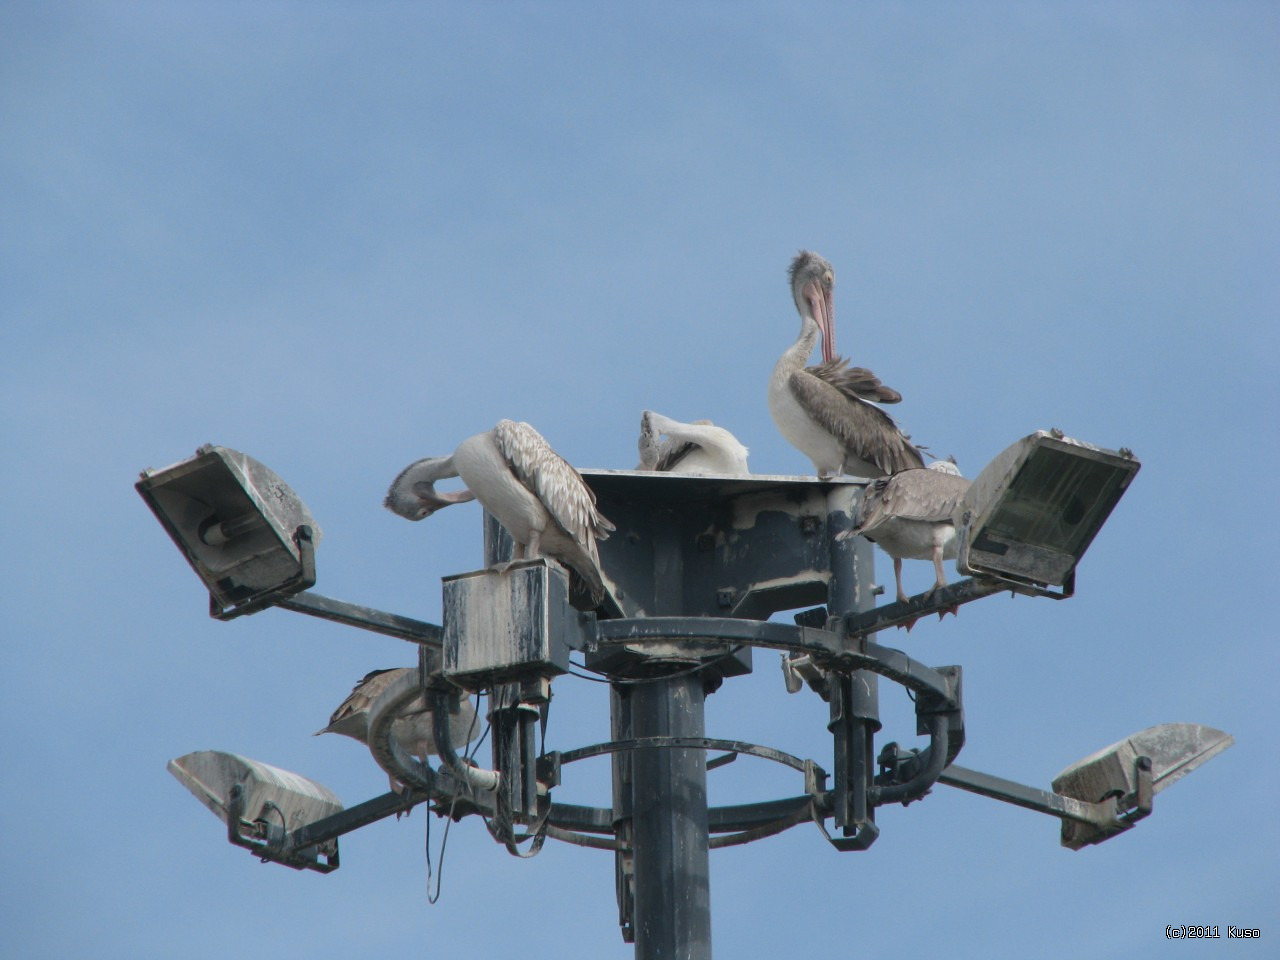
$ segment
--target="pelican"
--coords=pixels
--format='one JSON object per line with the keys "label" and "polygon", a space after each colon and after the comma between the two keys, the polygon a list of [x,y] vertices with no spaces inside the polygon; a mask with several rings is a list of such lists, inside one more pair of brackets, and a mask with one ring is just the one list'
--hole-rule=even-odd
{"label": "pelican", "polygon": [[[646,410],[642,415],[638,445],[641,461],[637,469],[686,474],[749,474],[747,459],[748,450],[728,431],[705,419],[683,424],[655,412]],[[663,435],[669,438],[664,441],[658,438]]]}
{"label": "pelican", "polygon": [[[368,716],[373,703],[394,683],[406,674],[418,672],[416,668],[374,669],[358,682],[347,697],[333,712],[327,726],[315,732],[315,736],[330,733],[340,734],[367,744],[369,731]],[[392,723],[391,734],[404,750],[425,763],[429,756],[437,752],[433,731],[433,715],[422,695],[411,702]],[[474,740],[481,733],[476,711],[469,698],[463,697],[456,700],[456,710],[450,710],[450,744],[456,749]],[[398,791],[402,787],[392,779],[391,788]]]}
{"label": "pelican", "polygon": [[[790,273],[793,298],[802,320],[799,338],[784,352],[776,364],[769,385],[769,407],[776,425],[787,440],[812,460],[820,478],[846,473],[857,476],[876,477],[925,466],[920,452],[887,414],[870,402],[897,403],[902,396],[881,383],[869,369],[848,367],[846,360],[835,356],[833,295],[834,273],[830,263],[815,253],[803,251],[791,262]],[[819,337],[822,342],[822,364],[804,367]]]}
{"label": "pelican", "polygon": [[[616,527],[598,512],[594,495],[574,468],[554,452],[541,435],[530,424],[503,419],[491,430],[464,440],[450,456],[421,459],[404,468],[392,484],[383,505],[408,520],[419,520],[450,504],[475,499],[507,530],[515,544],[514,561],[547,556],[570,568],[574,594],[591,610],[605,600],[605,590],[599,568],[597,540],[604,540]],[[437,493],[434,488],[436,480],[459,476],[468,489],[453,493]]]}
{"label": "pelican", "polygon": [[958,550],[955,515],[971,482],[961,476],[953,460],[938,460],[925,469],[910,469],[875,481],[867,487],[852,529],[838,535],[839,540],[860,534],[879,545],[893,560],[898,601],[907,601],[901,573],[903,559],[932,559],[935,571],[935,582],[928,592],[932,593],[947,584],[941,561],[955,558]]}

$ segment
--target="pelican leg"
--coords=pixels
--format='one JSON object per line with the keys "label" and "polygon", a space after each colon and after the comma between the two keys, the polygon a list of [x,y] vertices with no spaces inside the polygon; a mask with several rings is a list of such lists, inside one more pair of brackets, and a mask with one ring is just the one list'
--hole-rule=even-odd
{"label": "pelican leg", "polygon": [[894,557],[893,561],[896,585],[897,599],[900,602],[905,602],[909,599],[904,590],[902,582],[902,562],[901,558]]}
{"label": "pelican leg", "polygon": [[[935,545],[933,552],[933,561],[936,577],[935,584],[930,591],[931,595],[938,590],[946,586],[947,582],[943,568],[942,559],[943,549],[941,545]],[[954,616],[958,616],[958,605],[954,605],[942,609],[938,613],[940,621],[949,612]]]}
{"label": "pelican leg", "polygon": [[[897,601],[906,603],[909,599],[904,590],[902,583],[902,559],[894,556],[893,560],[897,595]],[[909,633],[916,623],[917,618],[913,618],[900,624]]]}
{"label": "pelican leg", "polygon": [[489,568],[490,569],[501,574],[506,572],[513,563],[525,559],[527,554],[527,549],[526,545],[518,541],[514,541],[511,560],[492,564]]}

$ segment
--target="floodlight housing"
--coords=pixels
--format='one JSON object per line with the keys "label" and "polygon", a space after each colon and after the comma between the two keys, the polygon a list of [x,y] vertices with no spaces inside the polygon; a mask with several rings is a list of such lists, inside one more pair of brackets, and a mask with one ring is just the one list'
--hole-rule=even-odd
{"label": "floodlight housing", "polygon": [[1062,820],[1061,845],[1074,849],[1102,841],[1149,813],[1151,797],[1231,746],[1235,738],[1229,734],[1204,725],[1185,723],[1168,723],[1148,728],[1093,754],[1063,770],[1050,784],[1055,793],[1088,803],[1097,803],[1115,798],[1119,819],[1114,827]]}
{"label": "floodlight housing", "polygon": [[959,572],[1004,581],[1020,592],[1063,598],[1073,593],[1075,567],[1141,466],[1129,450],[1111,451],[1063,436],[1056,431],[1039,431],[1016,442],[991,461],[968,489],[959,511],[960,543],[956,565]]}
{"label": "floodlight housing", "polygon": [[570,648],[582,645],[578,637],[579,616],[570,603],[567,576],[540,558],[510,563],[501,574],[492,568],[443,578],[443,675],[468,689],[535,676],[551,677],[568,671]]}
{"label": "floodlight housing", "polygon": [[274,471],[243,453],[219,445],[205,445],[191,458],[161,470],[145,470],[135,487],[210,592],[210,615],[223,620],[258,611],[315,584],[314,549],[322,534],[304,503]]}
{"label": "floodlight housing", "polygon": [[248,848],[263,857],[300,869],[310,869],[327,872],[337,868],[338,851],[336,839],[298,850],[285,848],[286,838],[299,829],[343,811],[343,805],[336,795],[323,785],[294,773],[237,755],[219,751],[205,750],[190,753],[169,762],[166,768],[227,826],[228,838],[234,844]]}

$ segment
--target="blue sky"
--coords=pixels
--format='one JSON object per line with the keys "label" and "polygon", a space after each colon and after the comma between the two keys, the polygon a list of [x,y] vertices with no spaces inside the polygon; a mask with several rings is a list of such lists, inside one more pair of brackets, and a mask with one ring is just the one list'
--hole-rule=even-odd
{"label": "blue sky", "polygon": [[[639,411],[715,420],[740,436],[758,473],[805,473],[809,463],[777,434],[764,404],[768,371],[798,329],[784,268],[799,247],[815,248],[836,265],[838,348],[901,391],[904,428],[973,475],[1012,440],[1050,425],[1105,447],[1131,446],[1145,466],[1082,565],[1071,601],[992,598],[884,640],[933,665],[964,665],[968,741],[959,763],[1044,788],[1066,764],[1150,724],[1190,720],[1233,732],[1238,745],[1158,798],[1154,817],[1099,848],[1064,851],[1052,819],[942,787],[914,806],[880,811],[881,839],[865,854],[835,854],[812,827],[712,856],[714,944],[725,958],[814,952],[981,957],[1013,947],[1034,956],[1157,956],[1168,923],[1247,925],[1280,935],[1274,633],[1277,303],[1280,17],[1272,3],[767,4],[8,3],[0,7],[0,343],[6,572],[1,582],[5,853],[0,865],[0,944],[10,957],[340,957],[398,951],[569,958],[630,957],[616,930],[611,857],[552,843],[532,862],[511,859],[475,821],[452,828],[440,903],[427,905],[422,810],[345,838],[340,871],[325,877],[260,864],[221,839],[217,822],[165,772],[165,761],[197,748],[230,749],[319,779],[352,805],[383,790],[384,776],[354,742],[310,735],[366,670],[413,663],[410,645],[274,610],[224,625],[207,619],[200,586],[131,488],[141,468],[171,464],[211,441],[249,452],[287,478],[322,524],[319,592],[439,622],[440,577],[480,566],[480,511],[466,505],[410,527],[379,506],[388,481],[412,458],[444,452],[503,416],[531,421],[579,467],[632,467]],[[708,731],[829,760],[821,702],[785,695],[772,655],[758,654],[754,675],[729,682],[708,701]],[[594,683],[560,680],[548,740],[561,749],[607,738],[605,697]],[[790,795],[792,781],[744,761],[712,774],[713,801]],[[915,743],[910,702],[886,684],[882,739]],[[558,799],[605,804],[605,766],[566,778]],[[908,564],[908,588],[927,586],[927,564]]]}

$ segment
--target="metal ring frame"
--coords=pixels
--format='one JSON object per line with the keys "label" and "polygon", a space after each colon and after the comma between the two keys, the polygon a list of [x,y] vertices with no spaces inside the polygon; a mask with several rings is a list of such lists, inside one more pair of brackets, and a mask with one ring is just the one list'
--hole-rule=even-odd
{"label": "metal ring frame", "polygon": [[[948,677],[899,651],[870,642],[865,635],[846,636],[843,632],[777,623],[726,618],[655,617],[598,621],[587,631],[586,648],[678,643],[740,644],[813,654],[824,666],[837,671],[869,670],[909,688],[929,703],[933,714],[959,710],[955,689]],[[733,846],[776,834],[810,819],[820,821],[831,814],[831,794],[824,788],[825,772],[817,764],[769,747],[734,740],[662,736],[603,742],[548,756],[560,765],[604,754],[648,748],[722,750],[775,761],[805,774],[805,794],[779,800],[709,808],[709,831],[722,835],[709,838],[712,848]],[[454,756],[438,771],[407,756],[391,736],[392,722],[406,703],[423,691],[423,678],[407,675],[372,704],[369,717],[369,746],[376,761],[385,772],[425,797],[408,799],[409,804],[425,799],[452,804],[461,812],[496,813],[495,790],[500,774],[467,766]],[[553,802],[544,822],[547,837],[597,849],[617,850],[612,809]],[[944,724],[929,724],[934,769],[947,749]],[[920,796],[937,778],[932,768],[926,778],[914,777],[910,792]],[[903,789],[877,788],[875,802],[895,802]],[[448,714],[442,710],[437,717],[437,741],[447,743]]]}

